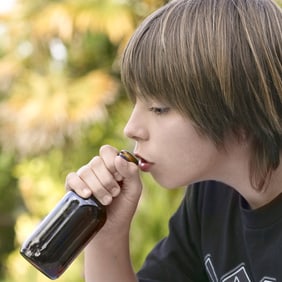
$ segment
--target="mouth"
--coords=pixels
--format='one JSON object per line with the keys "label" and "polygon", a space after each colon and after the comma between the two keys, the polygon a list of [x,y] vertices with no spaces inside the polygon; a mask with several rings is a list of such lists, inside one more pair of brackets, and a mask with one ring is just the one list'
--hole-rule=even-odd
{"label": "mouth", "polygon": [[154,164],[154,163],[148,161],[142,157],[141,157],[138,153],[134,155],[139,159],[138,165],[140,169],[141,170],[145,172],[149,172],[151,168]]}

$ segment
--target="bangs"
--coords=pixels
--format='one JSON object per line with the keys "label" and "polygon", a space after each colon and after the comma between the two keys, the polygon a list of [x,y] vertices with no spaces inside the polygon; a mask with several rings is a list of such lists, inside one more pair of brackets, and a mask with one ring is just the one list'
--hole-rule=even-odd
{"label": "bangs", "polygon": [[[220,94],[220,85],[209,55],[216,44],[211,45],[213,35],[210,31],[211,23],[206,16],[200,17],[203,1],[177,1],[169,2],[146,19],[137,29],[131,38],[124,52],[121,67],[121,78],[129,96],[134,101],[138,98],[159,101],[173,108],[193,121],[196,127],[210,136],[215,140],[221,140],[225,129],[229,121],[230,113],[223,105],[223,98]],[[223,113],[225,125],[221,126]],[[212,9],[207,7],[204,12]],[[215,115],[215,111],[221,114]]]}
{"label": "bangs", "polygon": [[124,52],[121,67],[121,73],[122,81],[130,98],[134,101],[138,98],[158,100],[166,103],[173,107],[177,107],[176,99],[175,78],[177,75],[173,69],[173,64],[170,58],[174,57],[176,62],[178,60],[171,54],[174,53],[165,38],[168,31],[170,35],[177,33],[173,30],[169,31],[171,25],[167,25],[167,17],[162,18],[163,13],[167,10],[167,6],[164,6],[149,17],[140,25],[129,42]]}

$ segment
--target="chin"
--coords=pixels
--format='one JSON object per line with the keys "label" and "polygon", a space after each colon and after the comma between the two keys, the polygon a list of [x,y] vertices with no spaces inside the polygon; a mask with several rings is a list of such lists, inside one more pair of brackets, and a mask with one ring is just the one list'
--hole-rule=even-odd
{"label": "chin", "polygon": [[177,189],[178,188],[187,186],[187,183],[180,182],[179,179],[174,179],[170,177],[171,178],[164,177],[162,178],[153,176],[153,177],[157,183],[163,187],[163,188],[171,190],[173,189]]}

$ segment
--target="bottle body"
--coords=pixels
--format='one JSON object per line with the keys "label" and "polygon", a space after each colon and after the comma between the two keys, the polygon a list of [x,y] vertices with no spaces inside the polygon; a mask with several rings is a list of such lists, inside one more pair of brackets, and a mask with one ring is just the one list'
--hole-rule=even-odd
{"label": "bottle body", "polygon": [[56,279],[62,274],[83,249],[94,235],[99,231],[106,221],[106,209],[93,196],[85,200],[72,191],[69,191],[38,226],[27,240],[23,244],[20,252],[31,264],[51,279]]}

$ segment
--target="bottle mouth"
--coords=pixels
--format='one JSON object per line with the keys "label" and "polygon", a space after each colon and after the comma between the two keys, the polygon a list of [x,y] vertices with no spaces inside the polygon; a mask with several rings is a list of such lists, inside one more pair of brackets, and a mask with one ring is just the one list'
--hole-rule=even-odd
{"label": "bottle mouth", "polygon": [[121,150],[118,154],[118,156],[119,156],[126,160],[126,161],[136,163],[134,164],[138,165],[139,161],[137,157],[131,153],[125,150]]}

